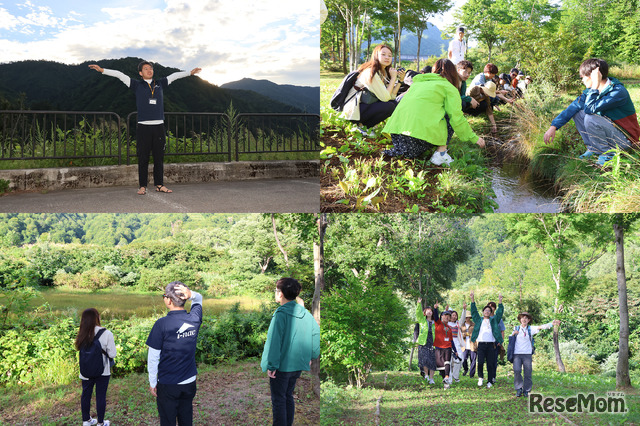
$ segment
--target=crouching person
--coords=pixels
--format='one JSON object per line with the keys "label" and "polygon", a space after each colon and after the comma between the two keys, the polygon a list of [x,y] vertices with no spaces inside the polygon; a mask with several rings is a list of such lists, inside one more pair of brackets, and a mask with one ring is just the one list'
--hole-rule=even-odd
{"label": "crouching person", "polygon": [[281,305],[274,313],[270,324],[261,362],[262,371],[267,372],[269,377],[272,403],[273,425],[293,425],[295,406],[293,395],[297,379],[301,376],[301,370],[310,371],[310,361],[319,357],[320,349],[320,330],[318,324],[309,311],[297,303],[296,299],[300,292],[301,286],[297,280],[290,278],[282,278],[276,282],[275,301]]}
{"label": "crouching person", "polygon": [[[202,296],[198,293],[189,289],[177,280],[168,284],[163,295],[164,303],[169,311],[166,316],[157,320],[150,333],[146,343],[149,347],[148,358],[148,366],[150,391],[157,400],[157,405],[161,426],[175,426],[177,421],[179,426],[189,426],[193,424],[192,403],[196,393],[196,377],[197,373],[195,357],[197,337],[202,321]],[[184,306],[187,299],[192,301],[190,312],[186,311]]]}
{"label": "crouching person", "polygon": [[612,158],[613,154],[606,152],[613,149],[629,150],[633,145],[637,145],[640,137],[640,130],[634,105],[627,90],[617,79],[608,77],[609,66],[606,61],[598,59],[588,59],[581,64],[579,71],[582,82],[586,88],[570,105],[553,120],[550,127],[544,135],[544,143],[550,143],[554,141],[556,131],[572,119],[586,146],[586,150],[579,158],[587,158],[598,154],[598,164],[603,165]]}

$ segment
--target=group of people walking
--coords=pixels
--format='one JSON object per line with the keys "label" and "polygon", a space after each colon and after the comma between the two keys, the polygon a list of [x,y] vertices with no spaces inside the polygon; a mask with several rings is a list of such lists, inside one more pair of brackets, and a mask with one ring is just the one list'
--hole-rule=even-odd
{"label": "group of people walking", "polygon": [[[479,312],[472,290],[470,311],[464,303],[461,317],[455,310],[447,309],[440,313],[438,309],[438,302],[432,306],[423,306],[422,299],[418,299],[416,310],[416,330],[414,340],[418,346],[418,364],[421,375],[430,384],[435,384],[434,373],[438,372],[442,378],[444,389],[449,389],[454,382],[460,382],[460,370],[464,369],[463,374],[473,378],[477,369],[478,387],[484,386],[485,380],[484,367],[486,363],[486,387],[490,388],[495,384],[499,353],[503,349],[505,326],[503,320],[504,310],[501,293],[498,298],[498,304],[489,301]],[[529,313],[523,312],[518,315],[519,326],[514,327],[512,336],[514,383],[517,397],[527,396],[532,387],[532,356],[535,350],[533,336],[542,330],[550,328],[554,325],[559,324],[558,320],[539,326],[530,325],[532,317]]]}
{"label": "group of people walking", "polygon": [[[344,104],[332,107],[342,111],[342,117],[362,125],[360,131],[367,136],[373,135],[370,128],[386,121],[381,132],[394,144],[391,149],[384,150],[382,154],[393,157],[417,158],[436,147],[429,161],[436,165],[448,165],[454,160],[447,151],[454,132],[462,142],[474,143],[483,148],[486,141],[472,130],[464,114],[475,115],[486,114],[491,124],[491,132],[498,132],[492,110],[505,103],[511,104],[525,92],[533,79],[515,68],[508,73],[499,74],[498,66],[489,62],[481,72],[475,76],[468,88],[466,82],[475,67],[465,57],[467,47],[464,38],[464,28],[460,27],[457,32],[458,37],[449,44],[448,59],[438,59],[432,67],[426,67],[420,73],[392,67],[393,53],[390,47],[384,44],[378,45],[372,52],[371,59],[360,66],[357,79],[348,89]],[[598,164],[603,165],[613,157],[613,149],[626,150],[639,145],[640,131],[634,106],[626,89],[617,79],[608,77],[608,64],[602,59],[585,60],[580,67],[580,76],[586,89],[572,104],[555,118],[543,138],[545,143],[552,142],[558,129],[573,119],[587,149],[581,158],[598,155]]]}
{"label": "group of people walking", "polygon": [[[193,424],[193,400],[196,394],[197,369],[195,355],[198,335],[202,321],[202,295],[175,281],[167,285],[162,296],[168,311],[167,315],[157,320],[150,332],[146,343],[148,347],[148,376],[150,392],[155,398],[161,426],[188,426]],[[293,393],[301,371],[310,371],[311,360],[318,358],[320,350],[320,332],[318,324],[310,312],[296,302],[302,286],[296,279],[282,278],[276,282],[275,299],[280,306],[274,313],[268,330],[261,363],[262,371],[268,374],[271,393],[273,424],[285,426],[293,423],[295,408]],[[83,426],[109,426],[111,421],[105,420],[106,398],[111,371],[117,352],[113,333],[100,325],[100,315],[96,309],[90,308],[83,311],[74,347],[79,351],[80,377],[82,384],[81,409]],[[97,418],[90,417],[90,405],[94,386],[96,390],[96,404]],[[191,301],[191,308],[187,313],[185,306],[186,301]]]}

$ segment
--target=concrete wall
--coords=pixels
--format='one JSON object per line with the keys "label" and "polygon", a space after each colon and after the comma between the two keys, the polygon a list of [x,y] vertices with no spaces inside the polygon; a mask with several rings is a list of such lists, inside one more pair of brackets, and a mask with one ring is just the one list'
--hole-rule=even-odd
{"label": "concrete wall", "polygon": [[[32,169],[0,170],[0,179],[10,182],[9,187],[11,191],[22,190],[55,190],[69,188],[81,188],[123,186],[138,186],[138,165],[115,166]],[[165,184],[178,183],[191,183],[224,180],[266,179],[279,178],[306,178],[319,176],[319,161],[315,160],[308,161],[273,161],[218,163],[194,163],[164,164],[164,180]],[[149,185],[153,185],[153,164],[149,168]]]}

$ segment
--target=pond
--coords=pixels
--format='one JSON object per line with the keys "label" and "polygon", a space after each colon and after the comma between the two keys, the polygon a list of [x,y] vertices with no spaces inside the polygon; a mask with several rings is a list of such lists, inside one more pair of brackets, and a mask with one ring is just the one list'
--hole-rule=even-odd
{"label": "pond", "polygon": [[526,167],[523,167],[519,164],[505,161],[502,164],[491,167],[492,187],[496,196],[495,200],[499,207],[493,211],[497,213],[555,213],[559,212],[561,208],[561,204],[555,195],[552,186],[544,182],[538,182],[531,178],[530,174],[526,172]]}
{"label": "pond", "polygon": [[[167,310],[162,299],[162,293],[150,294],[131,293],[124,291],[84,292],[71,290],[46,289],[39,292],[39,296],[30,301],[29,305],[35,309],[47,302],[51,310],[56,315],[80,315],[83,310],[90,307],[96,308],[100,312],[102,319],[121,318],[128,318],[135,315],[139,317],[160,316],[165,314]],[[247,296],[239,296],[220,298],[212,298],[204,294],[203,309],[205,315],[217,314],[227,310],[239,302],[241,311],[249,311],[259,309],[262,303],[267,303],[271,301]]]}

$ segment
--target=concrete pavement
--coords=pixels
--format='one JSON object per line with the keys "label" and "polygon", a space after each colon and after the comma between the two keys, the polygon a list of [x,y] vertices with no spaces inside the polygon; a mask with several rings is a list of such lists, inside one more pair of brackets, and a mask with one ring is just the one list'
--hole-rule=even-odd
{"label": "concrete pavement", "polygon": [[181,183],[165,184],[175,192],[169,194],[157,193],[152,185],[145,196],[136,195],[137,186],[121,186],[10,193],[0,197],[0,212],[5,213],[172,213],[176,212],[237,213],[312,213],[319,212],[320,204],[320,185],[319,178],[258,179],[234,181],[216,181],[197,183]]}

